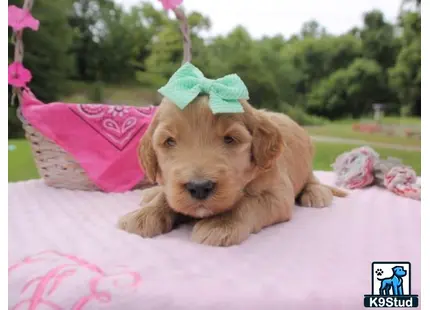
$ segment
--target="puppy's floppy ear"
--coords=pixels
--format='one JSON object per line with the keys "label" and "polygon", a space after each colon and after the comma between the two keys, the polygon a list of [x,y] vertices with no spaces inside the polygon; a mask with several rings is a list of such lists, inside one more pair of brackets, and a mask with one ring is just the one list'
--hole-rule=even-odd
{"label": "puppy's floppy ear", "polygon": [[252,141],[252,157],[257,166],[263,169],[270,169],[277,158],[278,158],[285,146],[282,135],[278,126],[260,111],[254,110],[251,117],[251,130],[253,138]]}
{"label": "puppy's floppy ear", "polygon": [[140,141],[138,151],[138,155],[140,164],[145,173],[146,176],[151,183],[156,183],[156,179],[158,171],[158,162],[156,154],[153,145],[153,135],[156,127],[159,121],[156,114],[150,125]]}

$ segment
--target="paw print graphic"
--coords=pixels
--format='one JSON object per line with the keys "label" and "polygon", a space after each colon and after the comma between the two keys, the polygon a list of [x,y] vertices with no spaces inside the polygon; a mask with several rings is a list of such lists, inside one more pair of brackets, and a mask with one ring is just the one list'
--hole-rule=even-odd
{"label": "paw print graphic", "polygon": [[384,273],[382,269],[377,269],[375,272],[377,276],[380,276]]}

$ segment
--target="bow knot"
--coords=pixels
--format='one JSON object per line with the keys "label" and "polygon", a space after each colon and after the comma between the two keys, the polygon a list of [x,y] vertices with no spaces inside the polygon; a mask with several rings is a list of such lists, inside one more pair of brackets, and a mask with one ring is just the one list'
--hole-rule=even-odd
{"label": "bow knot", "polygon": [[240,77],[235,74],[231,74],[215,80],[206,78],[200,70],[188,62],[183,65],[174,73],[165,86],[161,87],[158,91],[177,105],[182,110],[201,93],[205,93],[209,95],[209,106],[214,114],[221,113],[240,113],[244,111],[238,99],[249,99],[248,90]]}
{"label": "bow knot", "polygon": [[214,82],[214,80],[209,79],[205,77],[202,77],[200,81],[200,87],[202,92],[209,94],[211,89]]}

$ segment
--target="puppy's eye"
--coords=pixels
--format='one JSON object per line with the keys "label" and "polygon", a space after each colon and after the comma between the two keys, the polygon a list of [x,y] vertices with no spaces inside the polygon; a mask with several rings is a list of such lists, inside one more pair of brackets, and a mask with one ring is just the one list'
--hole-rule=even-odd
{"label": "puppy's eye", "polygon": [[229,136],[224,136],[224,143],[227,144],[232,144],[236,141],[235,140],[233,137]]}
{"label": "puppy's eye", "polygon": [[168,137],[164,143],[166,146],[170,147],[174,147],[176,145],[176,141],[171,137],[169,137],[169,139]]}

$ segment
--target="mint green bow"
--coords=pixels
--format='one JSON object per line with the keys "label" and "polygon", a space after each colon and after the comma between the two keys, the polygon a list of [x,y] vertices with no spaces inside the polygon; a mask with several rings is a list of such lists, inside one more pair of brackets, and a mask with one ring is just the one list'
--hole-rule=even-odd
{"label": "mint green bow", "polygon": [[200,70],[190,63],[186,62],[172,76],[166,85],[162,87],[158,90],[161,94],[171,100],[182,110],[201,93],[205,93],[209,95],[209,104],[210,108],[214,114],[221,113],[239,113],[244,112],[243,108],[238,99],[249,99],[248,91],[245,85],[238,75],[232,74],[213,80],[206,78]]}

